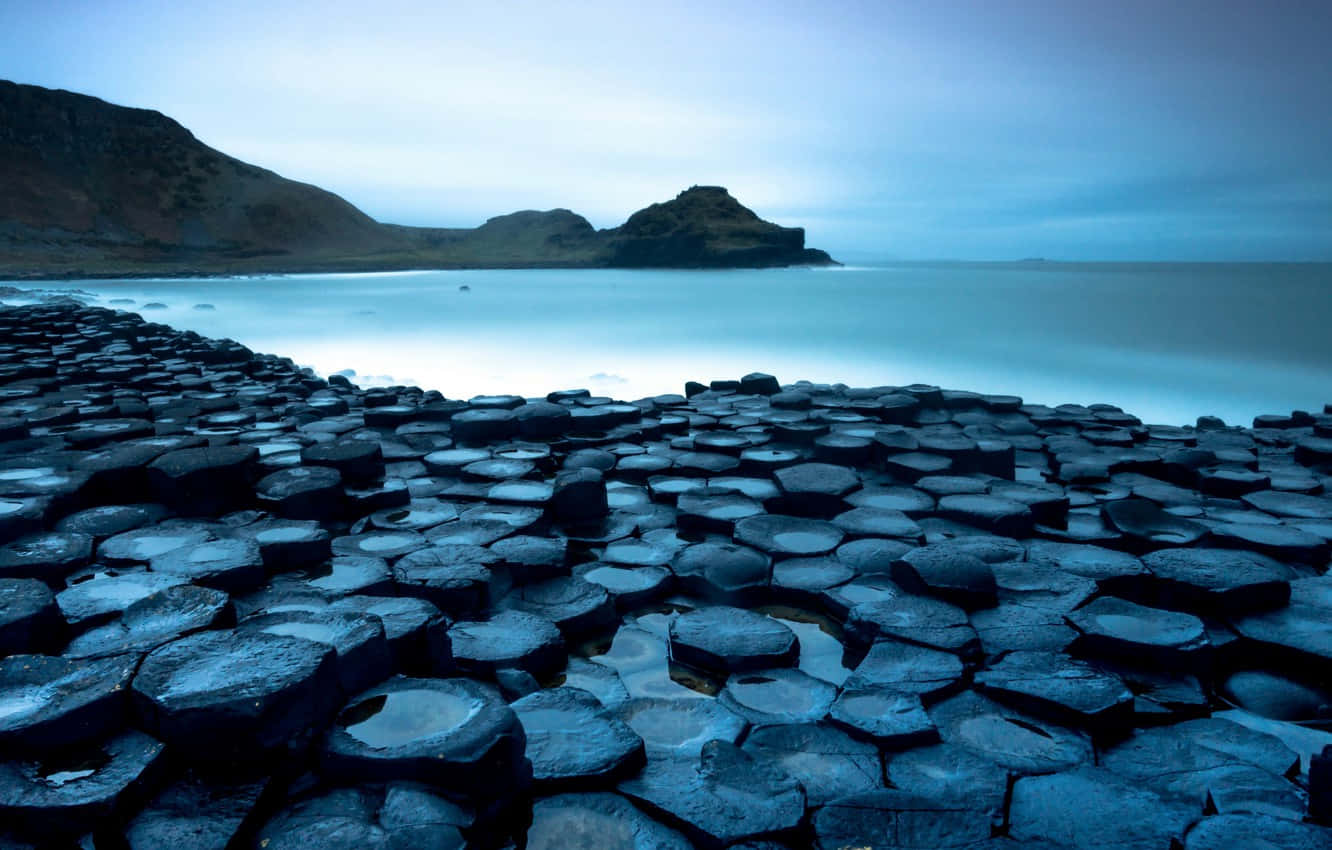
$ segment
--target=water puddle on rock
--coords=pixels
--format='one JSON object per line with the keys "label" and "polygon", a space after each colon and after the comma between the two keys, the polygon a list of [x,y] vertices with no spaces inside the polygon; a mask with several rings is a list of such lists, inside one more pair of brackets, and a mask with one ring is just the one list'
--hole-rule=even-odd
{"label": "water puddle on rock", "polygon": [[109,755],[98,750],[90,753],[82,753],[74,756],[52,759],[41,763],[38,767],[37,775],[42,782],[50,787],[59,788],[70,783],[93,775],[110,761]]}
{"label": "water puddle on rock", "polygon": [[429,689],[409,689],[371,697],[343,711],[338,721],[352,737],[373,748],[384,749],[402,746],[451,731],[463,725],[477,713],[481,706],[477,700]]}
{"label": "water puddle on rock", "polygon": [[841,627],[832,619],[817,613],[787,606],[766,606],[754,609],[783,623],[795,633],[799,642],[800,650],[797,667],[804,673],[840,687],[853,672],[846,665],[849,660],[846,656]]}

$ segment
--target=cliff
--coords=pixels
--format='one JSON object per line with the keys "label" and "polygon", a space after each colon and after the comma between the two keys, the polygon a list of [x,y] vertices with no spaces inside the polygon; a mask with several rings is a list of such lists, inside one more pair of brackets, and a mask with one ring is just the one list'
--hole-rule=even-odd
{"label": "cliff", "polygon": [[571,210],[525,211],[495,217],[476,228],[423,228],[381,224],[338,196],[314,186],[293,181],[207,147],[176,121],[155,111],[117,106],[86,95],[0,81],[0,278],[242,273],[411,268],[559,267],[753,267],[833,262],[824,252],[804,249],[804,231],[765,222],[719,187],[692,187],[673,200],[638,211],[621,227],[598,231]]}

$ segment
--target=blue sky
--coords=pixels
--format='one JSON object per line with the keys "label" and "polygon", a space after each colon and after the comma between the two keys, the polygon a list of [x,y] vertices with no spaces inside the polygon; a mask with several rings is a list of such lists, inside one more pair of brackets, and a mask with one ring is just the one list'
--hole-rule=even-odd
{"label": "blue sky", "polygon": [[1332,2],[1324,0],[1014,0],[683,2],[348,2],[96,0],[5,0],[0,5],[0,78],[90,93],[117,103],[159,109],[223,152],[337,192],[382,221],[470,227],[495,214],[525,208],[570,207],[603,228],[694,183],[721,184],[766,218],[808,229],[808,242],[846,259],[1013,258],[1192,260],[1332,258]]}

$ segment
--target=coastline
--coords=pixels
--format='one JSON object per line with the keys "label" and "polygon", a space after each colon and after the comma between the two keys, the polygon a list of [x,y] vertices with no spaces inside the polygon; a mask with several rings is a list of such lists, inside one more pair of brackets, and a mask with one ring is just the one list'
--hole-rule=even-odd
{"label": "coastline", "polygon": [[[1234,824],[1178,799],[1177,775],[1200,771],[1213,798],[1237,799],[1259,786],[1286,841],[1323,841],[1322,828],[1300,821],[1319,800],[1308,740],[1332,742],[1332,720],[1296,697],[1332,679],[1332,408],[1259,417],[1252,427],[1146,425],[1112,405],[1025,406],[1020,398],[921,386],[864,388],[779,382],[762,373],[629,402],[558,389],[540,400],[498,395],[457,402],[422,387],[359,389],[344,378],[323,379],[285,359],[102,308],[55,304],[0,308],[0,578],[9,603],[0,631],[0,664],[36,666],[20,686],[47,688],[33,708],[0,717],[0,754],[14,766],[72,749],[104,759],[53,797],[18,769],[0,775],[0,820],[29,842],[98,833],[162,838],[183,823],[220,829],[239,843],[296,838],[302,813],[360,794],[347,815],[360,828],[466,836],[478,846],[503,846],[507,826],[530,821],[528,841],[556,834],[562,818],[602,816],[672,848],[776,837],[799,846],[857,840],[896,812],[985,841],[998,821],[1016,838],[1046,838],[1082,823],[1087,798],[1110,816],[1104,830],[1140,829],[1162,843]],[[403,732],[387,750],[357,737],[401,692],[444,709],[462,699],[480,708],[454,724]],[[1243,749],[1244,771],[1220,772],[1191,758],[1220,737]],[[96,668],[100,724],[84,723],[71,670]],[[926,778],[967,752],[992,766],[961,773],[947,796]],[[726,795],[760,788],[766,801],[739,818],[727,813]],[[239,804],[208,807],[222,767]],[[235,714],[235,694],[251,694],[262,711]],[[572,790],[617,791],[608,803],[563,793]],[[410,791],[406,819],[383,814]],[[214,669],[206,688],[180,671]],[[824,768],[782,754],[820,752]],[[463,816],[430,819],[445,799]]]}

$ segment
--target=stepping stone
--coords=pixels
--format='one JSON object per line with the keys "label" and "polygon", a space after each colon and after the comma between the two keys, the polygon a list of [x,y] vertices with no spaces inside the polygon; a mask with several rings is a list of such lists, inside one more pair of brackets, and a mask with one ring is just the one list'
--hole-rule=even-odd
{"label": "stepping stone", "polygon": [[727,846],[751,838],[774,836],[794,830],[804,816],[806,797],[800,783],[771,760],[755,758],[734,745],[719,740],[706,743],[697,762],[684,759],[652,759],[638,776],[621,782],[617,789],[650,812],[658,812],[679,822],[695,843],[707,846]]}
{"label": "stepping stone", "polygon": [[1244,502],[1255,508],[1277,516],[1306,519],[1332,520],[1332,499],[1298,493],[1267,490],[1247,494],[1242,497]]}
{"label": "stepping stone", "polygon": [[698,699],[634,698],[617,707],[614,713],[642,738],[650,763],[675,759],[690,761],[697,759],[709,741],[724,741],[732,744],[739,740],[750,724],[715,700]]}
{"label": "stepping stone", "polygon": [[535,692],[511,704],[526,735],[526,756],[532,763],[533,777],[539,788],[587,786],[605,782],[637,771],[645,761],[644,743],[629,725],[604,709],[594,695],[576,688],[563,687]]}
{"label": "stepping stone", "polygon": [[426,679],[397,676],[352,698],[338,714],[324,745],[320,765],[332,776],[352,781],[386,781],[405,780],[423,782],[466,797],[507,796],[521,789],[531,776],[523,758],[525,736],[517,715],[492,687],[467,679]]}
{"label": "stepping stone", "polygon": [[1119,678],[1060,653],[1019,651],[1010,653],[976,674],[975,683],[979,691],[999,701],[1013,705],[1020,710],[1061,722],[1098,731],[1108,731],[1127,727],[1132,724],[1134,695]]}
{"label": "stepping stone", "polygon": [[929,798],[894,789],[885,789],[845,797],[831,802],[819,809],[812,819],[816,850],[837,850],[854,847],[871,847],[875,850],[906,850],[910,848],[970,848],[991,836],[990,814],[966,801]]}
{"label": "stepping stone", "polygon": [[792,558],[777,562],[772,569],[772,588],[774,595],[790,598],[798,604],[816,604],[820,593],[846,583],[856,577],[854,568],[834,558],[824,557],[820,558]]}
{"label": "stepping stone", "polygon": [[650,566],[628,567],[595,562],[574,567],[574,574],[586,581],[603,587],[610,595],[617,610],[622,612],[636,609],[668,593],[673,576],[669,570],[663,567]]}
{"label": "stepping stone", "polygon": [[1304,682],[1279,674],[1261,670],[1239,670],[1229,675],[1220,686],[1219,692],[1226,700],[1240,707],[1266,718],[1297,723],[1312,721],[1326,722],[1332,719],[1332,690],[1311,682]]}
{"label": "stepping stone", "polygon": [[156,573],[161,573],[229,592],[244,591],[258,586],[264,582],[265,572],[257,543],[243,538],[231,538],[208,541],[180,547],[153,558],[149,568]]}
{"label": "stepping stone", "polygon": [[963,747],[950,744],[936,744],[893,755],[887,762],[887,777],[894,787],[927,799],[963,801],[973,808],[987,813],[992,823],[1002,824],[1009,782],[1009,772],[991,760]]}
{"label": "stepping stone", "polygon": [[1021,778],[1014,784],[1009,815],[1009,835],[1019,841],[1047,841],[1073,848],[1104,848],[1108,850],[1144,850],[1167,847],[1179,841],[1198,813],[1196,808],[1179,802],[1168,801],[1138,785],[1120,778],[1101,768],[1085,767],[1065,773]]}
{"label": "stepping stone", "polygon": [[125,692],[134,673],[136,661],[132,656],[122,656],[88,662],[42,655],[14,655],[0,660],[0,751],[41,754],[84,743],[118,731],[124,726],[127,707]]}
{"label": "stepping stone", "polygon": [[553,674],[564,666],[565,646],[559,630],[554,624],[540,617],[519,611],[502,611],[483,621],[459,621],[449,629],[454,662],[462,673],[482,677],[492,676],[501,669],[514,668],[524,670],[540,680]]}
{"label": "stepping stone", "polygon": [[0,546],[0,578],[39,578],[55,588],[61,587],[66,576],[89,563],[92,556],[92,539],[89,535],[70,532],[42,532],[17,539]]}
{"label": "stepping stone", "polygon": [[597,469],[583,468],[563,471],[556,476],[550,501],[551,514],[557,519],[564,522],[583,523],[596,521],[606,516],[608,512],[606,489],[602,474]]}
{"label": "stepping stone", "polygon": [[842,530],[828,522],[791,516],[763,515],[746,518],[736,523],[734,536],[735,540],[778,557],[803,557],[825,555],[834,550],[845,536]]}
{"label": "stepping stone", "polygon": [[933,545],[914,549],[904,554],[893,563],[891,574],[894,580],[910,593],[933,595],[952,604],[970,610],[992,607],[997,604],[997,587],[993,570],[986,562],[952,545]]}
{"label": "stepping stone", "polygon": [[1014,773],[1025,775],[1069,770],[1094,760],[1091,740],[1085,734],[1037,719],[1000,705],[972,691],[967,691],[935,705],[929,712],[944,743],[957,745],[994,762]]}
{"label": "stepping stone", "polygon": [[38,651],[51,647],[60,638],[65,625],[53,594],[48,586],[40,580],[0,578],[0,657]]}
{"label": "stepping stone", "polygon": [[636,538],[618,540],[608,545],[602,554],[601,560],[608,563],[633,567],[652,566],[663,567],[669,565],[681,550],[680,542],[671,529],[667,536]]}
{"label": "stepping stone", "polygon": [[1189,546],[1201,540],[1208,532],[1207,526],[1169,514],[1146,499],[1136,498],[1104,503],[1100,508],[1107,522],[1124,535],[1138,551],[1149,551],[1170,546]]}
{"label": "stepping stone", "polygon": [[186,583],[186,578],[139,569],[125,572],[94,572],[72,577],[67,588],[59,593],[56,598],[60,613],[68,624],[77,629],[83,629],[116,619],[133,603],[166,588]]}
{"label": "stepping stone", "polygon": [[1177,669],[1196,670],[1206,667],[1212,649],[1204,623],[1192,615],[1147,607],[1113,597],[1102,597],[1068,615],[1065,619],[1080,633],[1073,650],[1078,654],[1124,660],[1132,663]]}
{"label": "stepping stone", "polygon": [[851,537],[895,537],[915,540],[920,539],[923,533],[919,525],[900,510],[875,507],[858,507],[837,515],[831,522]]}
{"label": "stepping stone", "polygon": [[1332,829],[1314,824],[1297,822],[1281,817],[1258,813],[1224,814],[1202,818],[1189,830],[1184,842],[1184,850],[1236,850],[1240,848],[1281,848],[1285,850],[1321,850],[1332,845]]}
{"label": "stepping stone", "polygon": [[847,684],[829,709],[828,720],[856,736],[874,742],[885,749],[902,750],[930,744],[939,741],[937,729],[927,713],[918,695],[899,691],[889,686]]}
{"label": "stepping stone", "polygon": [[918,547],[904,541],[875,538],[865,538],[844,543],[836,549],[836,559],[850,567],[859,575],[881,574],[886,576],[891,574],[893,564],[908,552]]}
{"label": "stepping stone", "polygon": [[149,484],[155,500],[167,505],[179,514],[186,516],[216,516],[244,506],[254,496],[249,479],[249,469],[259,453],[253,446],[233,445],[213,447],[182,449],[165,453],[148,465]]}
{"label": "stepping stone", "polygon": [[297,466],[275,472],[261,479],[256,485],[256,493],[259,504],[276,515],[290,519],[327,521],[340,517],[345,509],[341,473],[336,469],[318,466]]}
{"label": "stepping stone", "polygon": [[509,586],[509,576],[505,571],[493,569],[500,559],[498,554],[482,546],[463,544],[438,544],[403,555],[393,566],[393,576],[402,592],[426,599],[445,610],[458,613],[484,610],[500,598]]}
{"label": "stepping stone", "polygon": [[921,451],[910,451],[888,455],[883,462],[884,471],[896,479],[908,482],[914,482],[926,476],[948,473],[953,467],[953,459],[942,455]]}
{"label": "stepping stone", "polygon": [[1328,562],[1329,542],[1320,536],[1293,526],[1237,522],[1212,525],[1210,540],[1217,546],[1235,549],[1252,550],[1280,560],[1304,563],[1321,569]]}
{"label": "stepping stone", "polygon": [[860,487],[860,479],[851,468],[823,463],[803,463],[774,470],[773,475],[783,494],[784,509],[799,516],[823,517],[831,516],[846,510],[847,506],[843,498]]}
{"label": "stepping stone", "polygon": [[143,662],[132,684],[139,723],[182,755],[202,761],[248,762],[308,739],[331,716],[337,697],[335,651],[321,643],[293,637],[231,631],[206,631],[176,640],[153,651]]}
{"label": "stepping stone", "polygon": [[681,494],[677,501],[679,512],[677,520],[681,530],[699,534],[714,533],[729,535],[733,533],[736,522],[745,518],[765,514],[764,507],[757,501],[739,493],[710,486]]}
{"label": "stepping stone", "polygon": [[935,499],[928,493],[915,487],[901,486],[880,487],[876,486],[868,486],[845,497],[847,503],[855,507],[874,508],[899,511],[914,519],[932,514],[935,508]]}
{"label": "stepping stone", "polygon": [[541,439],[557,437],[570,428],[571,415],[568,408],[548,401],[527,403],[514,409],[514,414],[517,421],[519,434],[528,439]]}
{"label": "stepping stone", "polygon": [[169,846],[188,846],[202,850],[224,850],[238,840],[241,832],[252,819],[260,800],[271,786],[268,779],[249,782],[211,781],[191,772],[169,786],[148,803],[126,826],[125,840],[130,850],[149,850]]}
{"label": "stepping stone", "polygon": [[892,638],[968,657],[977,654],[980,648],[978,638],[968,621],[966,612],[962,609],[939,600],[906,594],[885,600],[861,602],[850,609],[846,619],[846,634],[849,641],[860,646],[867,646],[883,638]]}
{"label": "stepping stone", "polygon": [[173,550],[210,540],[213,536],[210,526],[203,523],[191,524],[179,524],[150,526],[117,534],[103,541],[97,548],[97,560],[112,566],[127,566],[144,563]]}
{"label": "stepping stone", "polygon": [[804,723],[796,725],[768,726],[757,728],[748,736],[743,747],[745,751],[768,760],[799,781],[805,790],[807,806],[820,806],[845,796],[883,788],[882,765],[878,750],[874,745],[857,740],[833,726],[816,723]]}
{"label": "stepping stone", "polygon": [[774,619],[748,610],[724,606],[715,606],[700,609],[683,614],[671,621],[669,629],[671,659],[690,666],[717,672],[745,672],[795,664],[798,653],[798,644],[795,635],[789,627]]}
{"label": "stepping stone", "polygon": [[755,601],[768,588],[773,561],[766,554],[747,546],[725,543],[701,543],[682,548],[671,566],[679,589],[691,595],[718,602]]}
{"label": "stepping stone", "polygon": [[261,558],[266,568],[273,570],[285,570],[297,567],[316,565],[328,560],[331,554],[331,535],[316,522],[311,520],[265,519],[236,529],[236,534],[253,540],[258,544]]}
{"label": "stepping stone", "polygon": [[493,455],[489,449],[477,448],[454,448],[436,451],[425,455],[422,460],[428,471],[433,475],[454,476],[459,474],[462,469],[472,463],[489,459]]}
{"label": "stepping stone", "polygon": [[382,624],[392,657],[391,669],[407,672],[433,672],[451,667],[451,652],[447,630],[450,623],[437,607],[426,600],[408,597],[349,596],[331,602],[327,607],[330,611],[369,616],[378,619]]}
{"label": "stepping stone", "polygon": [[1021,502],[990,495],[945,495],[938,501],[938,515],[1003,536],[1018,538],[1029,536],[1034,528],[1034,515],[1029,507]]}
{"label": "stepping stone", "polygon": [[1225,549],[1190,548],[1160,550],[1144,556],[1143,563],[1150,571],[1158,584],[1162,602],[1166,607],[1224,615],[1284,606],[1289,600],[1289,581],[1298,577],[1294,570],[1273,559],[1259,553]]}
{"label": "stepping stone", "polygon": [[50,499],[36,496],[8,496],[0,498],[0,540],[5,542],[41,530],[50,505]]}
{"label": "stepping stone", "polygon": [[328,611],[313,612],[285,611],[258,616],[245,621],[237,630],[242,633],[257,632],[266,634],[293,636],[318,643],[335,650],[338,683],[344,693],[356,693],[383,679],[386,671],[391,668],[391,657],[383,626],[379,618],[366,615]]}
{"label": "stepping stone", "polygon": [[71,658],[103,658],[124,653],[144,654],[168,642],[192,633],[234,622],[234,613],[228,596],[224,591],[187,584],[178,584],[153,593],[129,605],[117,620],[82,633],[68,644],[64,653]]}
{"label": "stepping stone", "polygon": [[161,520],[166,513],[160,505],[144,504],[146,505],[109,505],[93,507],[65,517],[54,526],[56,531],[86,534],[98,539],[103,539],[153,523]]}
{"label": "stepping stone", "polygon": [[1077,639],[1078,633],[1065,621],[1065,612],[1062,607],[1009,601],[1001,601],[997,607],[970,613],[969,620],[976,631],[986,656],[992,657],[1011,651],[1032,651],[1063,652]]}
{"label": "stepping stone", "polygon": [[466,410],[456,414],[450,420],[454,437],[460,444],[481,445],[511,438],[519,433],[519,420],[512,410],[500,408]]}
{"label": "stepping stone", "polygon": [[1144,584],[1149,572],[1140,560],[1132,555],[1099,546],[1043,540],[1031,540],[1026,542],[1027,550],[1027,561],[1052,564],[1062,570],[1095,581],[1102,592],[1112,595],[1133,596]]}
{"label": "stepping stone", "polygon": [[681,834],[651,819],[623,797],[610,793],[578,793],[537,799],[532,808],[532,822],[526,833],[526,847],[530,850],[564,850],[571,847],[595,847],[607,850],[692,850],[693,845]]}
{"label": "stepping stone", "polygon": [[390,595],[396,593],[392,571],[383,559],[364,556],[340,556],[328,560],[327,567],[310,571],[306,584],[310,587],[334,597],[346,596],[351,594]]}
{"label": "stepping stone", "polygon": [[797,669],[785,668],[731,674],[718,697],[719,703],[756,726],[763,725],[809,723],[820,721],[827,714],[837,694],[836,687]]}
{"label": "stepping stone", "polygon": [[615,606],[608,591],[602,586],[574,576],[561,576],[516,588],[500,603],[504,607],[536,615],[555,624],[566,637],[570,639],[602,633],[616,624]]}
{"label": "stepping stone", "polygon": [[964,669],[961,660],[953,653],[893,640],[879,640],[872,645],[844,686],[849,690],[885,689],[903,694],[912,694],[932,702],[958,687],[962,679]]}
{"label": "stepping stone", "polygon": [[1299,773],[1300,757],[1276,737],[1221,718],[1200,718],[1162,727],[1140,730],[1128,739],[1102,751],[1099,761],[1102,766],[1140,787],[1148,787],[1162,795],[1181,796],[1201,805],[1211,785],[1222,787],[1229,784],[1223,772],[1217,773],[1218,769],[1239,765],[1253,768],[1275,777],[1292,777]]}
{"label": "stepping stone", "polygon": [[131,810],[164,773],[163,744],[138,731],[130,730],[101,743],[85,745],[39,762],[23,761],[0,762],[0,823],[36,840],[44,846],[69,846],[86,831],[101,827],[117,812]]}
{"label": "stepping stone", "polygon": [[1268,661],[1287,665],[1298,671],[1332,677],[1332,623],[1326,607],[1316,606],[1301,602],[1294,602],[1287,607],[1248,615],[1231,621],[1235,630],[1244,638],[1255,643]]}
{"label": "stepping stone", "polygon": [[425,537],[414,531],[373,531],[333,538],[330,549],[334,555],[353,556],[368,556],[381,558],[391,561],[427,546],[428,542]]}
{"label": "stepping stone", "polygon": [[517,583],[539,581],[569,573],[569,562],[568,542],[563,538],[541,537],[520,535],[505,538],[491,545],[489,550],[499,557],[501,563],[507,566]]}

